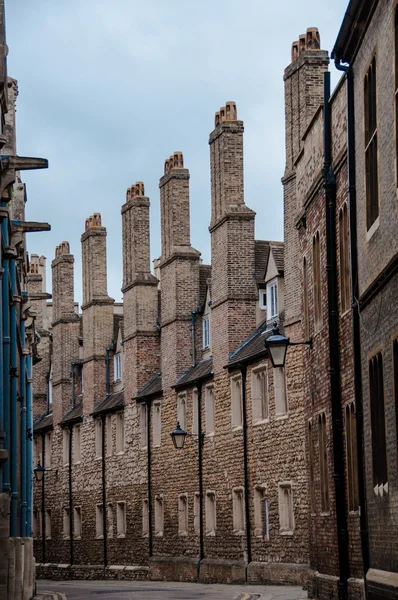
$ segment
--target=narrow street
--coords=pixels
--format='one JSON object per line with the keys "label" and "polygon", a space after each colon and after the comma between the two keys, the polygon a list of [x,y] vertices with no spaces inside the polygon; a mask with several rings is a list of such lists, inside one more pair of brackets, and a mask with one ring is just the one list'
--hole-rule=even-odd
{"label": "narrow street", "polygon": [[107,600],[158,600],[160,597],[165,600],[202,600],[206,599],[233,600],[303,600],[307,597],[307,593],[299,587],[285,586],[246,586],[212,585],[171,582],[79,581],[64,582],[40,581],[38,585],[38,595],[35,600],[84,600],[88,599]]}

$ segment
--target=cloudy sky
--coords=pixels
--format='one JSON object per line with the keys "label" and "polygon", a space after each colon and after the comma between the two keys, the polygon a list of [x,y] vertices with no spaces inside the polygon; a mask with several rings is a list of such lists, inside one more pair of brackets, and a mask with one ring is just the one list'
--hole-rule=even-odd
{"label": "cloudy sky", "polygon": [[[282,239],[283,226],[281,177],[284,169],[284,128],[283,71],[290,61],[291,43],[310,26],[319,27],[322,48],[331,51],[347,6],[348,0],[287,0],[280,2],[265,0],[228,0],[223,2],[185,0],[6,0],[6,15],[9,75],[18,79],[17,124],[18,155],[48,157],[49,170],[22,174],[28,191],[27,218],[50,222],[52,232],[29,235],[29,251],[47,256],[49,277],[55,245],[67,239],[76,258],[75,299],[81,300],[80,236],[83,231],[85,218],[94,212],[100,212],[108,233],[108,293],[118,301],[121,297],[121,226],[120,207],[125,202],[125,189],[138,180],[144,181],[147,195],[151,198],[151,254],[154,259],[160,254],[159,197],[158,182],[165,158],[178,149],[183,152],[185,165],[191,172],[191,243],[200,251],[205,262],[210,262],[210,242],[208,230],[210,212],[208,136],[213,127],[214,113],[228,100],[236,101],[239,118],[245,122],[245,201],[256,213],[256,237],[260,239]],[[333,85],[340,76],[332,65]]]}

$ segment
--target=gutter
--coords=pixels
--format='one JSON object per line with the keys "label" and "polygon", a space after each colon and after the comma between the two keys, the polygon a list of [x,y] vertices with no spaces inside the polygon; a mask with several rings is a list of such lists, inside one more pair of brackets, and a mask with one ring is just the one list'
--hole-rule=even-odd
{"label": "gutter", "polygon": [[346,492],[345,485],[344,442],[343,437],[343,419],[341,401],[340,366],[339,315],[338,305],[336,231],[336,181],[331,165],[331,125],[330,102],[330,72],[326,71],[324,75],[324,181],[326,212],[327,264],[326,266],[327,278],[328,321],[330,385],[332,417],[333,452],[335,494],[339,571],[339,599],[346,599],[348,591],[349,564],[347,520],[345,496]]}
{"label": "gutter", "polygon": [[365,594],[367,590],[367,583],[366,574],[370,566],[366,495],[365,467],[364,462],[364,433],[361,353],[360,316],[358,300],[359,296],[358,265],[357,230],[356,172],[355,132],[354,76],[351,66],[344,67],[339,60],[335,59],[335,65],[337,69],[346,73],[347,79],[347,123],[348,157],[348,191],[350,258],[351,292],[352,335],[354,359],[354,389],[356,424],[358,487],[360,526],[361,543],[365,588]]}

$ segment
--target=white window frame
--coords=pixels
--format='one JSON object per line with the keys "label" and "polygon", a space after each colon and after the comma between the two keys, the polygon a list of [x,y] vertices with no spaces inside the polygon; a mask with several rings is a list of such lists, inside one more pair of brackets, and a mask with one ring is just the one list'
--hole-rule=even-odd
{"label": "white window frame", "polygon": [[118,352],[114,354],[114,382],[117,382],[122,380],[122,359],[121,352]]}
{"label": "white window frame", "polygon": [[266,310],[267,308],[267,290],[265,289],[259,289],[259,308],[262,310]]}
{"label": "white window frame", "polygon": [[203,315],[202,321],[203,339],[203,350],[208,349],[210,346],[211,341],[210,330],[210,316],[210,314]]}
{"label": "white window frame", "polygon": [[271,319],[278,316],[278,278],[275,278],[267,283],[267,302],[269,309],[267,316],[267,320]]}

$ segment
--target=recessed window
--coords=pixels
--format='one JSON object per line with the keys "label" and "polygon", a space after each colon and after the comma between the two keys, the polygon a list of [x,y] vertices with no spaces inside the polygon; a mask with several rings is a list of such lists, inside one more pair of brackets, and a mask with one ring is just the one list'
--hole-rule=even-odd
{"label": "recessed window", "polygon": [[103,505],[101,504],[97,504],[96,507],[96,537],[99,538],[103,538],[104,529],[103,528],[103,523],[104,525],[103,518],[104,518],[103,513]]}
{"label": "recessed window", "polygon": [[194,436],[198,436],[198,391],[199,390],[195,389],[192,392],[192,435]]}
{"label": "recessed window", "polygon": [[157,495],[155,498],[155,536],[162,537],[164,533],[164,506],[163,495]]}
{"label": "recessed window", "polygon": [[262,538],[263,541],[269,541],[269,512],[268,499],[265,495],[265,486],[261,485],[256,485],[254,491],[254,508],[255,530],[255,535]]}
{"label": "recessed window", "polygon": [[214,385],[208,385],[205,389],[205,426],[207,435],[214,435],[215,431],[215,412],[214,389]]}
{"label": "recessed window", "polygon": [[95,446],[96,458],[101,458],[102,456],[102,419],[100,418],[96,418],[95,421]]}
{"label": "recessed window", "polygon": [[81,459],[81,426],[76,424],[73,428],[73,438],[72,436],[73,444],[74,464],[80,463]]}
{"label": "recessed window", "polygon": [[179,423],[181,428],[185,431],[186,429],[186,393],[182,393],[177,396],[177,420]]}
{"label": "recessed window", "polygon": [[188,532],[188,497],[186,493],[179,495],[178,504],[178,525],[179,523],[178,531],[179,535],[187,536]]}
{"label": "recessed window", "polygon": [[393,343],[394,377],[394,385],[395,407],[396,427],[397,445],[398,449],[398,338],[396,338]]}
{"label": "recessed window", "polygon": [[46,432],[45,437],[45,467],[47,468],[51,468],[52,458],[52,432]]}
{"label": "recessed window", "polygon": [[284,484],[279,484],[279,507],[280,529],[281,534],[293,533],[294,527],[293,497],[291,484],[287,483],[282,483]]}
{"label": "recessed window", "polygon": [[206,535],[210,536],[215,535],[216,527],[216,506],[215,491],[207,491],[206,494],[205,505],[206,527]]}
{"label": "recessed window", "polygon": [[122,378],[122,363],[121,354],[120,352],[114,355],[114,381],[116,382],[121,380]]}
{"label": "recessed window", "polygon": [[243,535],[245,530],[244,507],[244,493],[243,488],[234,488],[232,492],[233,514],[233,533],[236,535]]}
{"label": "recessed window", "polygon": [[395,34],[395,48],[394,73],[395,107],[395,143],[396,145],[395,150],[396,172],[396,184],[398,187],[398,8],[396,8],[395,13],[395,20],[394,24]]}
{"label": "recessed window", "polygon": [[349,253],[349,229],[348,220],[347,203],[345,203],[339,212],[339,242],[340,264],[340,294],[341,312],[343,313],[350,308],[350,276]]}
{"label": "recessed window", "polygon": [[350,402],[345,409],[345,422],[346,444],[347,468],[348,490],[348,503],[350,512],[358,510],[359,501],[358,494],[357,460],[357,446],[356,427],[355,404]]}
{"label": "recessed window", "polygon": [[51,509],[46,509],[45,513],[46,533],[46,539],[51,539],[52,535],[52,516]]}
{"label": "recessed window", "polygon": [[376,495],[382,496],[388,492],[387,460],[386,447],[385,417],[384,394],[383,365],[383,357],[380,351],[369,361],[369,376],[371,419],[372,447],[373,477],[374,490]]}
{"label": "recessed window", "polygon": [[210,322],[209,315],[204,315],[202,320],[203,336],[203,349],[206,349],[210,347]]}
{"label": "recessed window", "polygon": [[328,469],[327,440],[326,417],[325,413],[321,413],[318,418],[319,453],[320,473],[321,511],[324,512],[329,512],[329,492]]}
{"label": "recessed window", "polygon": [[257,369],[252,369],[251,384],[252,412],[253,423],[257,423],[262,421],[268,419],[269,404],[268,403],[268,379],[266,367],[262,367]]}
{"label": "recessed window", "polygon": [[241,375],[238,375],[231,377],[230,388],[231,386],[231,423],[233,428],[237,427],[242,426],[243,419],[242,404],[242,382]]}
{"label": "recessed window", "polygon": [[76,507],[75,506],[73,516],[74,514],[73,524],[74,528],[73,531],[73,535],[74,539],[81,539],[82,535],[82,512],[81,507]]}
{"label": "recessed window", "polygon": [[123,453],[125,448],[124,422],[124,413],[119,411],[116,415],[116,453]]}
{"label": "recessed window", "polygon": [[63,511],[63,535],[64,539],[69,539],[70,537],[70,513],[69,508],[64,508]]}
{"label": "recessed window", "polygon": [[108,538],[111,539],[113,538],[114,518],[114,512],[113,505],[109,502],[107,509],[107,524],[108,530],[107,528],[108,534]]}
{"label": "recessed window", "polygon": [[149,535],[149,504],[147,499],[143,499],[142,510],[142,532],[143,536],[145,536]]}
{"label": "recessed window", "polygon": [[364,83],[364,114],[365,136],[365,160],[366,182],[366,215],[367,231],[374,224],[379,215],[378,180],[378,150],[377,127],[377,94],[376,71],[376,57],[374,57],[365,76]]}
{"label": "recessed window", "polygon": [[267,310],[268,308],[267,320],[269,320],[277,316],[278,316],[278,283],[276,278],[267,283]]}
{"label": "recessed window", "polygon": [[40,463],[41,466],[43,466],[42,455],[42,439],[40,435],[35,435],[34,440],[34,446],[33,450],[34,458],[34,465],[36,466]]}
{"label": "recessed window", "polygon": [[117,512],[116,516],[117,522],[117,537],[125,537],[126,533],[126,503],[124,502],[117,502]]}
{"label": "recessed window", "polygon": [[274,384],[275,406],[276,412],[276,416],[286,415],[288,411],[287,398],[286,380],[285,371],[284,367],[275,367],[273,370]]}
{"label": "recessed window", "polygon": [[307,261],[304,256],[303,263],[303,302],[304,330],[304,334],[306,341],[309,337],[309,309],[308,286],[308,280]]}
{"label": "recessed window", "polygon": [[63,462],[64,466],[68,465],[69,463],[69,449],[70,437],[70,433],[69,429],[63,429]]}
{"label": "recessed window", "polygon": [[147,414],[148,409],[146,404],[142,403],[144,404],[140,404],[140,430],[141,448],[146,448],[148,443]]}
{"label": "recessed window", "polygon": [[321,261],[320,240],[320,236],[318,231],[313,238],[313,284],[314,306],[314,321],[315,329],[319,330],[322,324],[322,302],[321,279]]}
{"label": "recessed window", "polygon": [[161,406],[160,402],[153,403],[153,442],[154,446],[161,446]]}
{"label": "recessed window", "polygon": [[309,474],[310,480],[309,484],[310,488],[310,504],[311,512],[314,513],[316,508],[315,501],[315,492],[314,469],[314,445],[312,424],[311,420],[308,424],[308,433],[309,455]]}
{"label": "recessed window", "polygon": [[195,534],[199,534],[200,532],[200,496],[199,492],[195,492],[194,497],[194,528]]}
{"label": "recessed window", "polygon": [[113,453],[113,445],[112,424],[112,415],[108,415],[106,418],[106,448],[107,456],[111,456]]}
{"label": "recessed window", "polygon": [[261,310],[266,310],[267,306],[267,295],[266,291],[267,290],[261,289],[259,291],[259,306]]}

